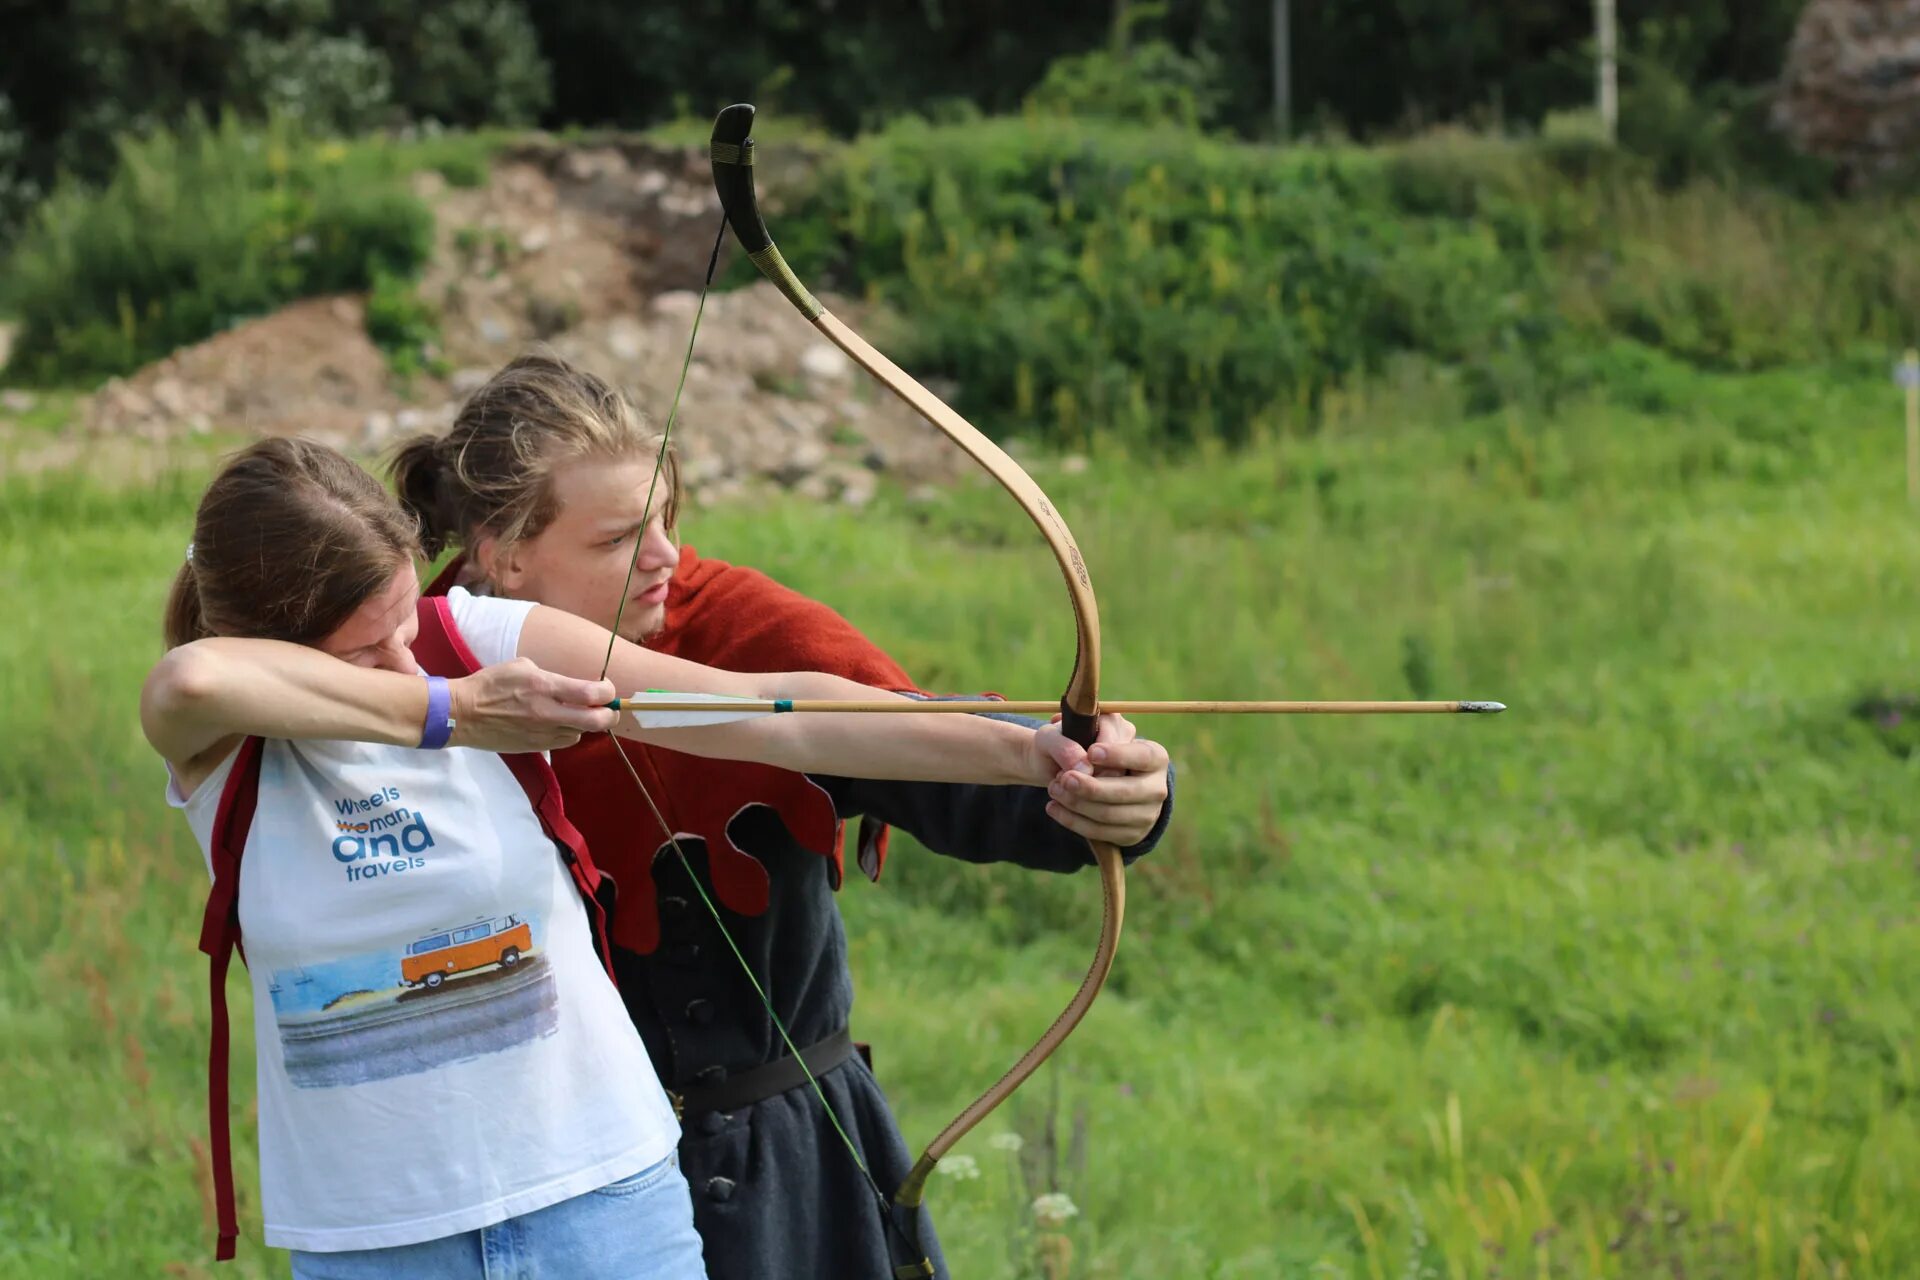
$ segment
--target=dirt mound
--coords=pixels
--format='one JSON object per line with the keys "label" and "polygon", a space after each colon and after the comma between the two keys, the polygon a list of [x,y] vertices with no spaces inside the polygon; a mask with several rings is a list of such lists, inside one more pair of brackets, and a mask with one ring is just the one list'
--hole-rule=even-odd
{"label": "dirt mound", "polygon": [[386,359],[365,334],[363,302],[355,296],[307,299],[176,352],[128,379],[111,381],[86,403],[81,421],[92,433],[160,439],[184,431],[204,431],[215,425],[261,434],[300,434],[337,442],[353,440],[369,411],[400,408],[404,402],[391,387]]}
{"label": "dirt mound", "polygon": [[[219,426],[259,434],[304,434],[371,454],[414,432],[447,426],[463,398],[514,355],[540,343],[623,386],[657,422],[668,412],[720,214],[703,151],[624,141],[582,147],[536,140],[503,152],[482,187],[452,189],[435,173],[416,175],[415,190],[436,209],[436,248],[419,290],[441,315],[437,365],[448,375],[397,382],[365,333],[363,303],[355,296],[307,300],[197,344],[102,389],[86,406],[82,422],[95,435],[157,438]],[[769,482],[858,504],[871,497],[880,471],[917,483],[949,477],[968,465],[941,436],[858,371],[767,284],[709,297],[676,429],[691,487],[711,501]],[[827,298],[834,310],[859,325],[859,312]],[[770,207],[781,197],[777,186],[764,193]]]}

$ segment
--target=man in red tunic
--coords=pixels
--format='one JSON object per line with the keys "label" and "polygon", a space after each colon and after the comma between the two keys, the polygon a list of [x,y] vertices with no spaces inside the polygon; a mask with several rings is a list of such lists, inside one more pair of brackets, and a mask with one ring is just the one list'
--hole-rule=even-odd
{"label": "man in red tunic", "polygon": [[[1077,775],[1057,790],[811,777],[758,765],[728,764],[597,736],[553,756],[569,815],[620,892],[611,927],[615,967],[626,1006],[684,1117],[681,1157],[714,1280],[890,1276],[899,1249],[865,1180],[768,1015],[757,981],[883,1191],[903,1181],[913,1159],[848,1025],[854,1000],[843,926],[832,897],[843,881],[843,822],[858,815],[857,864],[867,877],[880,877],[891,824],[941,855],[1067,873],[1092,864],[1085,836],[1120,846],[1129,862],[1153,848],[1172,809],[1168,754],[1118,717],[1103,717],[1094,776]],[[906,672],[840,615],[751,569],[701,557],[675,542],[672,470],[661,477],[666,499],[649,503],[655,460],[601,420],[631,411],[597,379],[545,357],[510,364],[463,412],[451,438],[414,442],[396,464],[396,482],[434,541],[454,526],[474,553],[451,564],[429,591],[462,583],[567,609],[611,627],[627,565],[633,565],[620,634],[669,654],[737,671],[819,670],[922,697]],[[503,440],[500,457],[523,458],[529,422],[570,443],[546,472],[516,536],[497,541],[477,529],[509,521],[477,490],[461,512],[455,470],[484,468],[487,442]],[[623,749],[688,859],[684,865],[614,752]],[[944,1277],[944,1259],[923,1217],[920,1241]]]}

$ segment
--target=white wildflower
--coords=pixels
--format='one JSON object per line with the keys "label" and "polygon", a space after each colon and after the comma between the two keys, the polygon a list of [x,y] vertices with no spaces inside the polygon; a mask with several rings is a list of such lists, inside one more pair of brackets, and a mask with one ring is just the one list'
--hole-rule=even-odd
{"label": "white wildflower", "polygon": [[1063,1192],[1054,1192],[1039,1196],[1033,1201],[1032,1208],[1037,1224],[1042,1228],[1053,1229],[1064,1226],[1068,1220],[1077,1215],[1079,1211],[1068,1195]]}
{"label": "white wildflower", "polygon": [[968,1180],[980,1178],[981,1174],[976,1160],[971,1156],[962,1154],[950,1156],[936,1166],[937,1171],[948,1177],[958,1180]]}
{"label": "white wildflower", "polygon": [[1024,1147],[1024,1140],[1018,1133],[1010,1132],[1003,1132],[992,1135],[988,1140],[989,1147],[994,1150],[1012,1152],[1019,1152]]}

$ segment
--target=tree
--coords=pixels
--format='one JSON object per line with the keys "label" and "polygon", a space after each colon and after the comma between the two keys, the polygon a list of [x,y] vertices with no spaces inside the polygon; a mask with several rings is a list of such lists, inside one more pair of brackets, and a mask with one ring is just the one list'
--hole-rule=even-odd
{"label": "tree", "polygon": [[1849,186],[1911,166],[1920,147],[1920,0],[1814,0],[1804,11],[1793,34],[1774,107],[1774,119],[1800,150],[1839,163]]}

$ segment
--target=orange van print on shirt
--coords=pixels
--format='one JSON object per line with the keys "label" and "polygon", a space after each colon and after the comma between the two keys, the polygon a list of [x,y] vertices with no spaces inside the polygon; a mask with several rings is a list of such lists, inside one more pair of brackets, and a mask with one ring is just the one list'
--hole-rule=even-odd
{"label": "orange van print on shirt", "polygon": [[431,934],[409,944],[401,963],[401,977],[407,986],[437,988],[449,977],[495,964],[511,970],[533,948],[530,927],[513,914]]}

